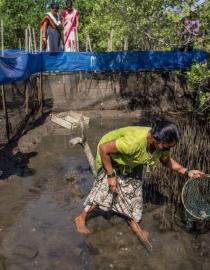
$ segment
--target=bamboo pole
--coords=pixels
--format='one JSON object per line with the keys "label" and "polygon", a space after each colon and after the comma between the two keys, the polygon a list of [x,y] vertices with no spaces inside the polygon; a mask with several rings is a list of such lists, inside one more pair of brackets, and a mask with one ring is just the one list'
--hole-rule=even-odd
{"label": "bamboo pole", "polygon": [[86,53],[88,50],[88,34],[86,37]]}
{"label": "bamboo pole", "polygon": [[[39,81],[38,94],[39,110],[39,114],[42,115],[43,115],[43,90],[42,86],[43,88],[42,81],[42,72],[40,72],[39,77]],[[39,43],[40,49],[40,53],[42,50],[42,30],[40,27],[40,45]]]}
{"label": "bamboo pole", "polygon": [[40,43],[39,45],[40,49],[40,53],[42,50],[42,29],[40,27]]}
{"label": "bamboo pole", "polygon": [[25,93],[25,114],[28,115],[29,113],[29,84],[28,86],[29,82],[27,80],[26,84]]}
{"label": "bamboo pole", "polygon": [[39,109],[39,115],[43,115],[43,95],[42,80],[42,72],[40,72],[39,79],[39,84],[38,93]]}
{"label": "bamboo pole", "polygon": [[35,29],[33,27],[32,29],[33,39],[34,47],[34,51],[36,54],[37,50],[36,37],[35,33]]}
{"label": "bamboo pole", "polygon": [[19,49],[21,50],[22,49],[21,46],[21,39],[19,37]]}
{"label": "bamboo pole", "polygon": [[26,27],[25,32],[25,50],[27,53],[28,49],[28,31]]}
{"label": "bamboo pole", "polygon": [[124,40],[124,49],[125,51],[128,50],[128,39],[126,37]]}
{"label": "bamboo pole", "polygon": [[2,58],[4,55],[4,39],[3,26],[3,21],[1,18],[1,44]]}
{"label": "bamboo pole", "polygon": [[75,30],[76,40],[76,51],[79,51],[79,42],[78,33],[77,26]]}
{"label": "bamboo pole", "polygon": [[88,40],[89,48],[90,52],[92,52],[92,48],[90,38],[88,34]]}
{"label": "bamboo pole", "polygon": [[29,52],[33,52],[32,36],[31,29],[30,25],[28,25],[28,38],[29,42],[28,40],[29,46]]}
{"label": "bamboo pole", "polygon": [[[2,85],[1,88],[2,99],[3,109],[5,117],[5,124],[7,140],[9,143],[10,135],[9,122],[7,109],[6,102],[6,98],[4,85]],[[1,20],[1,45],[2,57],[4,57],[4,29],[3,20]]]}
{"label": "bamboo pole", "polygon": [[111,52],[113,49],[112,42],[113,38],[113,34],[111,29],[110,34],[110,35],[108,39],[108,52]]}
{"label": "bamboo pole", "polygon": [[86,51],[88,51],[92,52],[92,48],[90,39],[89,34],[87,34],[86,39]]}
{"label": "bamboo pole", "polygon": [[1,86],[2,99],[3,107],[5,118],[5,122],[6,132],[7,140],[9,143],[10,135],[9,122],[7,109],[6,104],[6,98],[4,85]]}

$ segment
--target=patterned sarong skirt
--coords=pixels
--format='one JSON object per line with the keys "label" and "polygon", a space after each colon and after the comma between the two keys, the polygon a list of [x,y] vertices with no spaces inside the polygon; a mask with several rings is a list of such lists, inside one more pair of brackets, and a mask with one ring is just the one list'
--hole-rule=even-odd
{"label": "patterned sarong skirt", "polygon": [[85,211],[89,210],[92,204],[96,204],[99,208],[106,211],[111,210],[118,213],[126,216],[127,217],[131,218],[131,213],[138,223],[141,219],[142,215],[143,203],[142,191],[143,177],[143,166],[138,166],[132,174],[122,175],[119,170],[115,169],[117,177],[118,188],[120,191],[120,196],[113,196],[113,193],[110,191],[106,174],[102,167],[94,181],[93,187],[90,192],[84,203]]}

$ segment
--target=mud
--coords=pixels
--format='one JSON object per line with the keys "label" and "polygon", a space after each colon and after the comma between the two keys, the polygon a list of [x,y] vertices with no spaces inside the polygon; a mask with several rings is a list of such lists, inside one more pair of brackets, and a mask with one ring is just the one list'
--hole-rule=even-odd
{"label": "mud", "polygon": [[[72,148],[67,141],[73,137],[80,136],[79,128],[69,131],[61,128],[51,123],[48,119],[44,124],[32,130],[2,153],[3,160],[0,164],[3,172],[0,183],[0,269],[18,270],[31,269],[49,270],[54,269],[66,270],[79,269],[164,269],[209,269],[210,257],[210,230],[206,227],[204,232],[200,230],[187,231],[185,222],[177,216],[172,227],[171,220],[171,209],[162,202],[145,202],[142,226],[150,231],[150,237],[153,247],[152,253],[147,252],[137,238],[131,231],[124,219],[110,213],[95,212],[89,219],[88,224],[93,232],[87,236],[77,234],[74,219],[81,209],[84,199],[91,187],[92,177],[88,164],[80,147]],[[106,132],[115,128],[137,123],[150,124],[152,119],[145,117],[139,112],[132,114],[117,112],[93,112],[88,115],[92,117],[91,126],[84,131],[94,152],[99,138]]]}

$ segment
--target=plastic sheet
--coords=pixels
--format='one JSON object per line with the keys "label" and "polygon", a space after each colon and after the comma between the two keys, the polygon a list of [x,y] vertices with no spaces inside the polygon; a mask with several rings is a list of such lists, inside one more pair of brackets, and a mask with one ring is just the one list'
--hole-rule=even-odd
{"label": "plastic sheet", "polygon": [[172,51],[129,51],[107,52],[60,52],[56,53],[42,52],[34,54],[16,50],[8,50],[4,52],[4,57],[0,57],[0,84],[10,83],[10,82],[27,79],[31,75],[42,71],[49,72],[68,72],[85,71],[108,72],[132,71],[155,70],[182,69],[189,68],[195,60],[197,62],[202,62],[208,58],[208,54],[206,52],[199,50],[194,50],[190,52]]}

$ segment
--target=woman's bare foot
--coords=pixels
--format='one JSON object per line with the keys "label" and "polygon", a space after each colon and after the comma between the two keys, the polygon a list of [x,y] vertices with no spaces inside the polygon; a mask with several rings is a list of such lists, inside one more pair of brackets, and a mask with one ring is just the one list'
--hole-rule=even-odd
{"label": "woman's bare foot", "polygon": [[92,232],[87,228],[87,227],[85,223],[85,220],[82,215],[79,215],[79,216],[75,218],[75,222],[77,229],[77,230],[79,233],[88,234]]}

